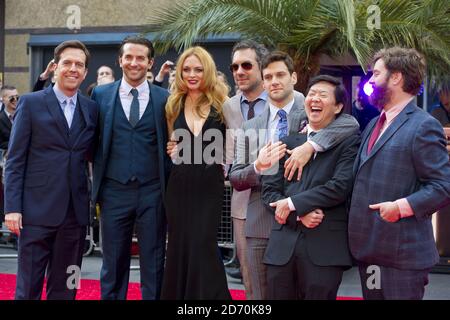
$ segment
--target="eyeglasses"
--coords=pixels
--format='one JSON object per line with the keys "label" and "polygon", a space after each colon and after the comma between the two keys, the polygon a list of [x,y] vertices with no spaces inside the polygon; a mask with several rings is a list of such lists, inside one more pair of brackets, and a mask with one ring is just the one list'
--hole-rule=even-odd
{"label": "eyeglasses", "polygon": [[235,63],[230,65],[230,71],[232,72],[236,72],[239,68],[240,65],[244,70],[248,71],[252,69],[253,68],[253,64],[250,62],[244,62],[241,64],[235,64]]}
{"label": "eyeglasses", "polygon": [[9,97],[9,102],[11,103],[15,102],[19,100],[19,95],[17,95]]}

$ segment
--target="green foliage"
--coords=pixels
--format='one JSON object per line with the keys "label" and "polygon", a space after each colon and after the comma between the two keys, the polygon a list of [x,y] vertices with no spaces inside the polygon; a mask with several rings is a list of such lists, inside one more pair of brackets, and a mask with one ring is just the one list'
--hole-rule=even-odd
{"label": "green foliage", "polygon": [[[365,71],[374,53],[380,48],[396,45],[414,47],[423,53],[427,58],[430,83],[434,86],[439,86],[448,79],[450,71],[450,1],[432,0],[265,0],[190,0],[169,3],[167,8],[160,8],[151,20],[149,30],[157,35],[156,41],[158,50],[163,53],[172,47],[181,50],[205,39],[209,36],[220,36],[236,33],[243,38],[249,38],[264,43],[270,47],[275,47],[289,51],[295,60],[303,62],[305,69],[308,64],[318,63],[318,57],[323,54],[336,58],[348,53],[352,54]],[[369,17],[367,9],[375,3],[381,10],[381,28],[369,30],[367,24]]]}

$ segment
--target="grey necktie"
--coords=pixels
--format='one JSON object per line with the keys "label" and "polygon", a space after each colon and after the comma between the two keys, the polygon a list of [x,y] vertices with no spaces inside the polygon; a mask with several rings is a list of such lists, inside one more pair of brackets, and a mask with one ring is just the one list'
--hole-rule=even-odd
{"label": "grey necktie", "polygon": [[74,104],[72,100],[73,99],[66,99],[63,103],[63,107],[64,107],[63,111],[69,128],[70,130],[73,119],[74,113]]}
{"label": "grey necktie", "polygon": [[133,99],[131,104],[130,111],[129,121],[130,123],[133,127],[138,123],[139,119],[139,109],[138,90],[134,88],[130,91],[133,96]]}

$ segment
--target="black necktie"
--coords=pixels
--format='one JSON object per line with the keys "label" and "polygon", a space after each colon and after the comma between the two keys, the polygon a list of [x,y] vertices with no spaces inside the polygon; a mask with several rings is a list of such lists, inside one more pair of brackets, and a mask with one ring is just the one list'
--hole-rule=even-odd
{"label": "black necktie", "polygon": [[133,99],[131,104],[130,111],[129,121],[130,123],[133,127],[138,123],[139,119],[139,109],[138,90],[134,88],[130,91],[133,96]]}
{"label": "black necktie", "polygon": [[308,138],[310,138],[315,137],[313,136],[317,134],[317,132],[311,131],[310,131]]}
{"label": "black necktie", "polygon": [[255,100],[250,102],[248,101],[247,101],[249,108],[247,116],[247,120],[249,120],[253,118],[254,118],[255,114],[254,107],[256,104],[260,99],[255,99]]}

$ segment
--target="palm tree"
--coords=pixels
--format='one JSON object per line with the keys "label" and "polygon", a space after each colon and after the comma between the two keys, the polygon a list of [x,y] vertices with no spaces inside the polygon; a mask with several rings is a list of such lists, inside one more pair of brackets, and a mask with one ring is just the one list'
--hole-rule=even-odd
{"label": "palm tree", "polygon": [[381,24],[379,29],[368,30],[368,21],[374,16],[367,10],[375,2],[371,0],[186,0],[171,3],[157,10],[150,21],[151,31],[157,34],[156,42],[159,51],[164,52],[172,47],[181,50],[208,37],[236,33],[240,34],[242,38],[254,39],[267,45],[288,52],[294,59],[298,79],[297,90],[304,91],[311,76],[317,74],[320,68],[319,60],[322,55],[337,58],[349,53],[357,60],[365,71],[375,51],[385,46],[400,45],[414,47],[423,53],[427,58],[429,76],[435,80],[428,82],[438,86],[443,81],[443,77],[449,74],[450,66],[450,2],[437,0],[383,0],[375,1],[380,11]]}

